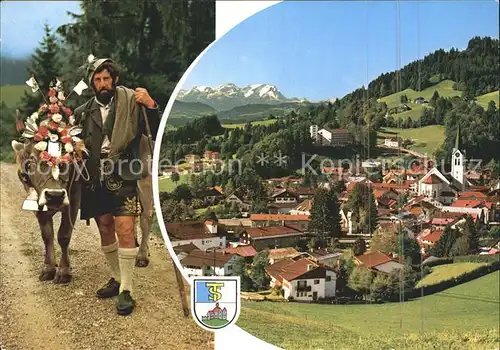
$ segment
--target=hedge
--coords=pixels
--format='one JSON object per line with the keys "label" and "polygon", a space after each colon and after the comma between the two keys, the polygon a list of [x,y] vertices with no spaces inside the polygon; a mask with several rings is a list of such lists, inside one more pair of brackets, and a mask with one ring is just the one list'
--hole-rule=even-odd
{"label": "hedge", "polygon": [[458,256],[453,258],[453,262],[455,263],[464,262],[481,262],[492,263],[499,262],[500,260],[500,255],[470,255],[468,256]]}
{"label": "hedge", "polygon": [[468,255],[466,256],[459,256],[447,258],[439,258],[439,260],[432,261],[428,263],[424,264],[424,266],[434,267],[435,266],[446,264],[466,262],[481,262],[492,263],[500,261],[500,255]]}
{"label": "hedge", "polygon": [[[482,266],[472,271],[463,274],[457,277],[448,280],[442,281],[436,284],[413,289],[413,291],[409,293],[410,298],[420,297],[422,293],[422,289],[423,287],[423,295],[428,295],[436,293],[463,283],[468,282],[472,280],[483,276],[500,269],[500,260],[497,259],[496,261],[490,264]],[[468,257],[458,257],[462,259],[456,262],[466,262]]]}
{"label": "hedge", "polygon": [[440,265],[449,264],[453,263],[453,259],[451,258],[439,258],[439,260],[435,260],[424,264],[424,266],[432,267]]}

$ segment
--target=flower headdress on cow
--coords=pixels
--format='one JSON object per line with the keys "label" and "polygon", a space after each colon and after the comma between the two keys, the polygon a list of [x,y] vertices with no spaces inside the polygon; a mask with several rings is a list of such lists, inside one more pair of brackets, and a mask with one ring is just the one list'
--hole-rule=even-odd
{"label": "flower headdress on cow", "polygon": [[43,94],[34,76],[33,76],[25,83],[31,87],[33,92],[40,91],[44,97],[45,103],[41,104],[38,110],[25,120],[22,136],[26,139],[30,139],[35,143],[34,147],[39,153],[40,160],[47,163],[51,168],[51,173],[54,179],[58,180],[59,174],[59,165],[63,163],[67,164],[74,161],[78,162],[83,159],[83,155],[88,153],[84,143],[78,136],[82,133],[82,128],[75,124],[75,118],[71,109],[67,107],[64,103],[71,94],[75,92],[79,95],[88,87],[82,79],[74,88],[67,98],[64,93],[62,84],[57,78],[52,81],[49,87],[48,98]]}

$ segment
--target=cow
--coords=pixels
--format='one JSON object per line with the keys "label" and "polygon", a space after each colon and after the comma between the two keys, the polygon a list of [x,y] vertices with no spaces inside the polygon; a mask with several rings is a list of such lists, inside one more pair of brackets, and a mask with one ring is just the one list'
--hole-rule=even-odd
{"label": "cow", "polygon": [[[57,180],[53,178],[45,163],[39,161],[33,142],[25,141],[24,143],[13,140],[12,145],[14,152],[18,175],[27,193],[32,188],[36,191],[39,209],[45,206],[46,210],[35,211],[34,214],[38,222],[45,247],[45,253],[44,266],[39,275],[39,281],[47,281],[51,280],[55,283],[69,283],[72,279],[69,255],[69,246],[80,205],[80,183],[79,179],[84,168],[77,163],[62,164],[60,174]],[[149,251],[148,242],[154,214],[152,183],[152,176],[150,172],[138,182],[139,197],[144,209],[138,223],[141,233],[140,244],[136,234],[136,243],[139,247],[136,263],[137,267],[145,267],[149,265]],[[61,222],[57,234],[57,240],[61,250],[61,256],[58,264],[56,264],[55,255],[53,217],[57,212],[61,212]]]}
{"label": "cow", "polygon": [[[18,175],[27,192],[31,186],[36,192],[38,199],[38,207],[47,209],[35,211],[34,214],[38,221],[45,247],[44,267],[39,275],[39,281],[47,281],[51,280],[55,283],[69,283],[72,277],[69,256],[69,246],[80,203],[80,193],[78,184],[74,181],[77,170],[75,163],[60,164],[60,174],[57,179],[53,177],[47,163],[41,162],[33,142],[29,141],[22,143],[15,140],[11,142],[15,153]],[[57,212],[61,212],[61,222],[57,234],[57,240],[61,250],[61,257],[56,265],[55,253],[53,218]]]}

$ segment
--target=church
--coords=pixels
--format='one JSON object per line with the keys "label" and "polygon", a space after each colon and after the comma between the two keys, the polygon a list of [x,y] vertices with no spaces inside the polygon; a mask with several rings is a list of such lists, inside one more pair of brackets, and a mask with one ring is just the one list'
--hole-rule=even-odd
{"label": "church", "polygon": [[459,143],[459,126],[457,129],[457,134],[452,154],[451,165],[451,173],[444,175],[436,166],[432,169],[418,181],[418,195],[424,195],[437,201],[444,205],[448,205],[454,202],[457,193],[465,191],[467,187],[471,185],[466,178],[466,164],[465,151],[460,150]]}

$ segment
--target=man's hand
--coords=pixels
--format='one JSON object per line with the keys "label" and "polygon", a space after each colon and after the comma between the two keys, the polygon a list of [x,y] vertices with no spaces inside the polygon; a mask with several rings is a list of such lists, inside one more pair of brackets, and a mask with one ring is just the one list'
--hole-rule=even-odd
{"label": "man's hand", "polygon": [[155,102],[151,97],[148,92],[145,88],[136,88],[134,93],[137,104],[138,103],[142,104],[148,108],[151,109],[156,107],[156,103]]}

